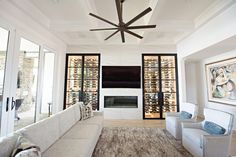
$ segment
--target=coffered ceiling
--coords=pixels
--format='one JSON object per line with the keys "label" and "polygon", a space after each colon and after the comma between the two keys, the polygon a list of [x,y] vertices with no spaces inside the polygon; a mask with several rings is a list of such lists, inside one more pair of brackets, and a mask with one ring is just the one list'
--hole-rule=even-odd
{"label": "coffered ceiling", "polygon": [[[116,10],[115,0],[24,0],[24,2],[38,10],[46,20],[49,23],[39,23],[46,27],[62,40],[69,45],[99,45],[97,44],[107,45],[174,45],[210,19],[228,6],[229,6],[232,0],[207,0],[125,0],[123,10],[124,21],[126,22],[133,18],[148,7],[152,7],[152,12],[151,12],[131,25],[138,25],[155,24],[158,26],[154,29],[134,30],[134,32],[145,37],[141,40],[136,38],[126,33],[125,35],[126,39],[125,43],[121,42],[120,34],[118,33],[107,41],[103,40],[114,31],[108,31],[90,32],[89,29],[96,28],[103,28],[110,27],[110,25],[93,17],[89,16],[89,13],[93,13],[118,24],[118,18]],[[22,1],[14,0],[10,0],[16,5],[30,14],[36,20],[41,20],[36,16],[29,12],[31,11],[26,9],[26,5],[22,5]]]}

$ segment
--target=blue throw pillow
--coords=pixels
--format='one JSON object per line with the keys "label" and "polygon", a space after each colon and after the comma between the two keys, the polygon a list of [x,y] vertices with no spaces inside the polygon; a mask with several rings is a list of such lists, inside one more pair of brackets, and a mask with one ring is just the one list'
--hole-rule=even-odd
{"label": "blue throw pillow", "polygon": [[205,121],[204,128],[204,130],[208,133],[212,135],[219,135],[224,134],[226,130],[224,130],[226,129],[217,124],[213,122],[207,121]]}
{"label": "blue throw pillow", "polygon": [[191,119],[192,118],[192,114],[185,111],[181,111],[180,114],[180,119]]}

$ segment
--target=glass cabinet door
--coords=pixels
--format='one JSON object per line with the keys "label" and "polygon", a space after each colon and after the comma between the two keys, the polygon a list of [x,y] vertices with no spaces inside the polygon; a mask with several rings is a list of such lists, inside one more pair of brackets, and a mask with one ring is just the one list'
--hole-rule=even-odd
{"label": "glass cabinet door", "polygon": [[177,99],[176,94],[177,90],[176,85],[176,69],[175,56],[161,56],[161,75],[162,83],[163,101],[163,117],[165,117],[165,113],[168,112],[177,112]]}
{"label": "glass cabinet door", "polygon": [[159,85],[160,81],[159,78],[159,57],[157,56],[144,56],[144,68],[143,74],[144,72],[144,105],[145,103],[144,112],[145,112],[144,117],[147,118],[160,118],[160,106],[158,100],[158,94],[160,90]]}
{"label": "glass cabinet door", "polygon": [[66,108],[80,101],[83,101],[85,105],[86,104],[91,103],[94,111],[99,109],[99,74],[100,68],[99,57],[101,57],[97,54],[67,54],[67,62],[66,73],[67,77],[65,82],[66,84],[65,100],[65,104],[64,108]]}
{"label": "glass cabinet door", "polygon": [[150,55],[143,55],[143,113],[143,118],[145,119],[160,118],[160,119],[165,118],[165,113],[168,112],[177,112],[178,106],[177,107],[178,102],[177,97],[177,83],[176,79],[177,77],[176,73],[177,69],[176,64],[176,55],[164,55],[162,54],[158,55],[152,54]]}
{"label": "glass cabinet door", "polygon": [[82,92],[82,56],[68,56],[67,62],[68,60],[67,69],[67,77],[66,98],[66,108],[80,101],[80,99]]}
{"label": "glass cabinet door", "polygon": [[92,106],[93,110],[97,110],[98,96],[97,91],[98,93],[98,87],[99,69],[99,63],[98,65],[99,60],[98,56],[84,56],[84,68],[83,73],[84,71],[83,92],[83,100],[85,104],[90,103],[88,102],[92,103]]}

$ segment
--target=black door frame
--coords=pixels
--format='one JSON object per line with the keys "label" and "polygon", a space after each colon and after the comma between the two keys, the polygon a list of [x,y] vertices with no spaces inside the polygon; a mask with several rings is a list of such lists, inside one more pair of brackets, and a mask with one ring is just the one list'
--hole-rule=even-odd
{"label": "black door frame", "polygon": [[[151,53],[153,54],[147,53],[143,53],[142,56],[142,86],[143,104],[143,118],[144,120],[161,119],[166,119],[163,116],[163,112],[162,107],[164,102],[163,99],[162,85],[161,66],[161,62],[160,56],[174,56],[175,58],[175,70],[176,76],[175,74],[176,80],[176,98],[177,112],[179,112],[179,93],[178,76],[178,65],[177,54],[173,53],[166,54],[156,53]],[[144,84],[144,57],[146,56],[159,56],[158,60],[159,78],[159,88],[160,92],[158,94],[158,99],[160,97],[161,98],[157,100],[160,105],[160,118],[146,118],[145,115],[145,105]]]}
{"label": "black door frame", "polygon": [[[66,103],[67,83],[68,67],[68,57],[71,56],[82,56],[82,65],[81,69],[82,79],[81,89],[83,92],[84,80],[84,57],[87,56],[98,56],[98,90],[97,95],[98,93],[97,98],[98,103],[97,105],[97,109],[99,112],[100,106],[100,67],[101,69],[100,64],[100,55],[101,57],[100,53],[66,53],[65,68],[64,85],[64,100],[63,109],[66,109]],[[83,98],[83,95],[82,96]]]}

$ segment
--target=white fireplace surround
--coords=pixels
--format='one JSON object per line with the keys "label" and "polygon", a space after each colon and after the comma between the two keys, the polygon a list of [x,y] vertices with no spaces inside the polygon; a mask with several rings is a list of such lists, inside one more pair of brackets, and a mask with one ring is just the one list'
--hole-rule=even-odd
{"label": "white fireplace surround", "polygon": [[[105,111],[104,112],[104,118],[107,119],[142,119],[142,91],[141,87],[140,89],[120,89],[116,88],[110,89],[103,89],[102,87],[101,91],[102,91],[100,95],[101,100],[100,101],[101,105],[100,103],[101,110]],[[137,96],[138,98],[138,107],[136,108],[104,108],[104,96]]]}
{"label": "white fireplace surround", "polygon": [[138,100],[138,96],[104,96],[104,108],[137,108]]}

